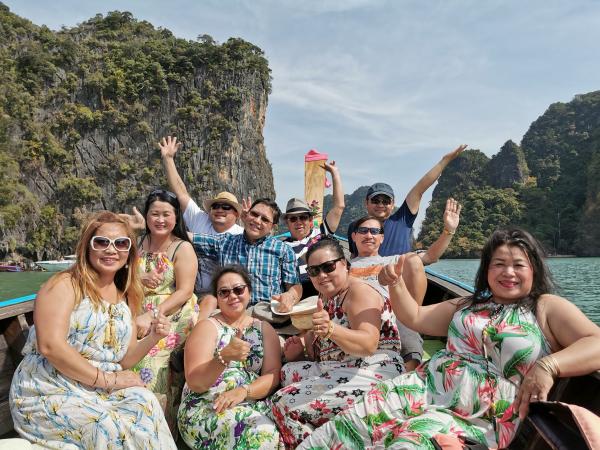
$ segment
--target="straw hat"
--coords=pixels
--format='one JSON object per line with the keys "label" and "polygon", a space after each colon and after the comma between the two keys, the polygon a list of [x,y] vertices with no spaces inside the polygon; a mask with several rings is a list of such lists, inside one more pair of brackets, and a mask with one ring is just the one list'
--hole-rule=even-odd
{"label": "straw hat", "polygon": [[210,211],[211,206],[215,203],[223,203],[228,204],[235,208],[235,209],[240,215],[243,207],[239,204],[235,195],[225,191],[219,193],[216,197],[212,199],[208,199],[203,202],[203,207],[206,212]]}

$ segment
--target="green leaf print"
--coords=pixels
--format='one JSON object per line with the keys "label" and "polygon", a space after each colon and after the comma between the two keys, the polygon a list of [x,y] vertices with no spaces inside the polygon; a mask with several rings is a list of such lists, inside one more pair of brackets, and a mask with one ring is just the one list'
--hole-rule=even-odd
{"label": "green leaf print", "polygon": [[532,353],[532,347],[528,347],[517,351],[506,364],[503,369],[503,373],[506,378],[509,378],[515,375],[519,374],[517,367],[520,363],[524,362]]}
{"label": "green leaf print", "polygon": [[344,419],[336,418],[334,422],[337,434],[340,440],[343,444],[343,449],[349,449],[364,450],[364,444],[362,438],[360,434],[353,426],[350,422]]}
{"label": "green leaf print", "polygon": [[428,366],[426,369],[426,374],[427,390],[432,394],[439,394],[439,392],[436,387],[435,379],[434,375],[429,368]]}
{"label": "green leaf print", "polygon": [[378,426],[392,419],[387,414],[385,411],[383,411],[377,414],[369,414],[364,420],[370,428],[374,426]]}
{"label": "green leaf print", "polygon": [[425,393],[425,389],[422,385],[415,384],[411,385],[394,385],[393,392],[400,396],[404,397],[408,394],[421,394]]}
{"label": "green leaf print", "polygon": [[418,433],[430,435],[438,432],[439,428],[443,426],[443,422],[434,419],[426,418],[416,419],[411,420],[407,428],[407,430]]}
{"label": "green leaf print", "polygon": [[516,308],[512,308],[508,315],[506,316],[505,321],[510,325],[518,325],[520,324],[519,311],[519,307],[514,307]]}
{"label": "green leaf print", "polygon": [[448,337],[456,337],[460,338],[462,337],[461,334],[456,325],[454,322],[451,322],[448,329]]}
{"label": "green leaf print", "polygon": [[512,403],[506,400],[502,399],[495,402],[494,407],[495,405],[495,413],[496,417],[501,417],[504,413],[510,406],[511,404]]}
{"label": "green leaf print", "polygon": [[457,425],[466,433],[468,437],[475,440],[480,443],[487,445],[487,440],[486,442],[485,436],[480,429],[472,425],[467,421],[455,415],[454,419]]}
{"label": "green leaf print", "polygon": [[415,436],[410,439],[405,438],[401,437],[395,438],[393,433],[389,433],[384,440],[384,445],[386,449],[393,445],[403,442],[405,442],[416,448],[420,450],[436,450],[432,443],[430,439],[423,436]]}

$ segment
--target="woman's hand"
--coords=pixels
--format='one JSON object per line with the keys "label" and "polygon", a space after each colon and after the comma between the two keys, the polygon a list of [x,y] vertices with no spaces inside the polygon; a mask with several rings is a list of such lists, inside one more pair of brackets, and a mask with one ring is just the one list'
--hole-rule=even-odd
{"label": "woman's hand", "polygon": [[277,310],[282,313],[291,311],[296,302],[292,293],[285,292],[280,294],[276,294],[272,296],[272,300],[278,301],[278,306]]}
{"label": "woman's hand", "polygon": [[142,274],[140,278],[143,285],[147,288],[153,290],[157,288],[164,280],[164,274],[162,270],[158,266],[153,268],[150,272]]}
{"label": "woman's hand", "polygon": [[158,145],[160,149],[162,158],[174,158],[177,151],[182,146],[182,142],[177,142],[177,137],[166,136],[166,138],[162,138]]}
{"label": "woman's hand", "polygon": [[117,390],[132,387],[144,387],[145,385],[138,374],[130,370],[123,370],[125,371],[105,372],[99,376],[100,380],[96,383],[99,387],[105,387],[105,381],[108,386],[107,390]]}
{"label": "woman's hand", "polygon": [[546,401],[548,394],[554,383],[554,380],[550,374],[536,363],[529,371],[522,382],[516,398],[514,402],[514,406],[513,410],[517,411],[521,420],[527,416],[530,402]]}
{"label": "woman's hand", "polygon": [[394,284],[398,282],[402,279],[403,265],[404,265],[405,255],[401,255],[396,263],[391,263],[385,266],[381,270],[378,275],[378,279],[379,283],[383,286],[389,286]]}
{"label": "woman's hand", "polygon": [[328,334],[330,325],[330,321],[329,312],[325,311],[323,306],[323,302],[321,298],[319,298],[317,304],[317,311],[312,315],[313,327],[313,331],[317,337],[323,337]]}
{"label": "woman's hand", "polygon": [[148,334],[151,328],[153,319],[153,311],[146,311],[146,312],[135,317],[135,321],[137,330],[137,336],[139,340]]}
{"label": "woman's hand", "polygon": [[283,351],[285,360],[289,362],[293,361],[297,361],[305,359],[303,356],[304,354],[304,343],[302,339],[298,336],[292,336],[285,340]]}
{"label": "woman's hand", "polygon": [[222,349],[220,353],[222,358],[225,362],[236,361],[242,362],[246,360],[251,348],[250,344],[242,339],[243,335],[242,330],[238,330],[236,336],[234,336],[226,347]]}
{"label": "woman's hand", "polygon": [[224,392],[217,396],[214,402],[213,406],[216,413],[218,414],[226,410],[234,407],[246,399],[247,395],[246,388],[238,387],[231,390]]}
{"label": "woman's hand", "polygon": [[161,311],[156,310],[157,314],[156,316],[152,321],[151,330],[150,334],[161,339],[169,334],[171,326],[171,323],[169,318],[160,312]]}

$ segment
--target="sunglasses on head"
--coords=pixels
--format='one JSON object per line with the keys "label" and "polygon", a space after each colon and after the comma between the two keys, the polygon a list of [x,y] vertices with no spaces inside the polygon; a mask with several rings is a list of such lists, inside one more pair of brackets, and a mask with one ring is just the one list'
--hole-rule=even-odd
{"label": "sunglasses on head", "polygon": [[341,257],[336,259],[325,262],[318,265],[307,266],[306,269],[307,272],[310,277],[314,277],[318,276],[321,271],[326,274],[333,272],[336,268],[337,262],[346,258]]}
{"label": "sunglasses on head", "polygon": [[370,232],[373,235],[383,234],[384,231],[383,228],[358,226],[355,231],[355,232],[359,234],[365,235]]}
{"label": "sunglasses on head", "polygon": [[383,205],[388,206],[392,204],[392,199],[391,199],[387,197],[374,197],[376,198],[372,198],[368,201],[373,204],[378,205],[382,204]]}
{"label": "sunglasses on head", "polygon": [[269,224],[273,223],[272,220],[261,214],[260,214],[253,210],[250,210],[248,213],[249,216],[255,219],[259,218],[264,224]]}
{"label": "sunglasses on head", "polygon": [[150,193],[150,196],[157,195],[165,195],[171,198],[176,200],[177,199],[176,195],[172,192],[167,190],[161,189],[156,189]]}
{"label": "sunglasses on head", "polygon": [[245,291],[247,287],[247,285],[243,284],[235,286],[232,288],[222,288],[217,291],[217,296],[222,299],[229,297],[232,292],[237,296],[242,295]]}
{"label": "sunglasses on head", "polygon": [[229,204],[225,203],[213,203],[210,207],[211,210],[215,210],[220,209],[225,211],[229,211],[233,209],[233,206]]}
{"label": "sunglasses on head", "polygon": [[308,214],[302,214],[298,215],[292,215],[287,217],[287,220],[292,223],[294,223],[298,221],[299,220],[303,222],[305,222],[309,220],[310,219],[310,215]]}
{"label": "sunglasses on head", "polygon": [[132,244],[130,237],[119,237],[112,239],[102,236],[93,236],[90,241],[91,248],[94,250],[99,251],[107,250],[112,244],[116,250],[122,252],[126,252],[130,250]]}

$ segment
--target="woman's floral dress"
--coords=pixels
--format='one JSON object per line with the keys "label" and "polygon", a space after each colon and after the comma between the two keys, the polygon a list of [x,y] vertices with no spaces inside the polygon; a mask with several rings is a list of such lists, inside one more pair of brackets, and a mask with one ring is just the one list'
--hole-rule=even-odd
{"label": "woman's floral dress", "polygon": [[[169,316],[171,326],[169,334],[158,342],[140,362],[135,366],[133,370],[140,373],[141,378],[149,389],[158,394],[166,394],[170,406],[172,402],[171,382],[169,384],[169,359],[173,350],[182,345],[196,323],[198,315],[198,308],[196,296],[192,295],[190,299],[185,302],[179,310]],[[155,269],[163,274],[163,281],[158,287],[152,290],[145,288],[144,309],[151,310],[159,305],[168,298],[175,290],[175,271],[173,262],[165,254],[155,254],[148,252],[141,252],[139,260],[140,270],[147,272]],[[180,242],[173,254],[174,255],[182,241]]]}
{"label": "woman's floral dress", "polygon": [[[268,416],[270,407],[267,401],[256,400],[245,401],[219,414],[215,413],[213,406],[215,398],[222,393],[250,383],[260,376],[264,356],[262,322],[255,319],[251,326],[243,330],[243,339],[251,344],[250,354],[244,363],[232,361],[207,392],[200,394],[189,389],[187,384],[184,388],[178,415],[178,424],[180,433],[187,445],[194,449],[220,450],[271,449],[278,449],[279,435],[276,426]],[[216,348],[222,349],[227,346],[237,330],[212,318],[207,319],[218,328]]]}
{"label": "woman's floral dress", "polygon": [[365,395],[363,399],[311,435],[299,448],[306,449],[329,448],[353,448],[426,449],[433,448],[429,440],[438,433],[466,437],[492,448],[505,448],[511,441],[519,422],[518,411],[513,410],[513,402],[523,378],[536,361],[549,353],[550,348],[531,309],[519,304],[499,304],[489,301],[463,308],[455,313],[450,324],[446,349],[439,351],[428,361],[421,364],[416,370],[380,384]]}
{"label": "woman's floral dress", "polygon": [[[383,299],[379,347],[373,355],[366,357],[357,357],[346,354],[332,339],[319,339],[315,341],[315,353],[318,357],[318,361],[301,361],[287,363],[282,369],[281,375],[283,388],[274,394],[272,412],[286,446],[294,448],[315,429],[328,421],[357,400],[377,384],[382,381],[396,376],[404,371],[402,359],[399,354],[400,348],[400,340],[395,317],[388,299]],[[342,306],[347,291],[325,302],[324,306],[333,322],[338,326],[351,327]]]}
{"label": "woman's floral dress", "polygon": [[[28,340],[23,350],[24,358],[15,372],[10,389],[10,407],[16,431],[24,438],[48,448],[73,449],[176,449],[161,408],[154,394],[145,388],[133,387],[108,392],[102,389],[95,389],[71,379],[55,369],[49,361],[37,351],[35,326],[30,329]],[[126,354],[132,331],[132,317],[128,306],[123,302],[116,304],[103,303],[97,308],[85,297],[71,314],[69,332],[67,338],[68,343],[93,365],[109,372],[122,370],[119,362]]]}

